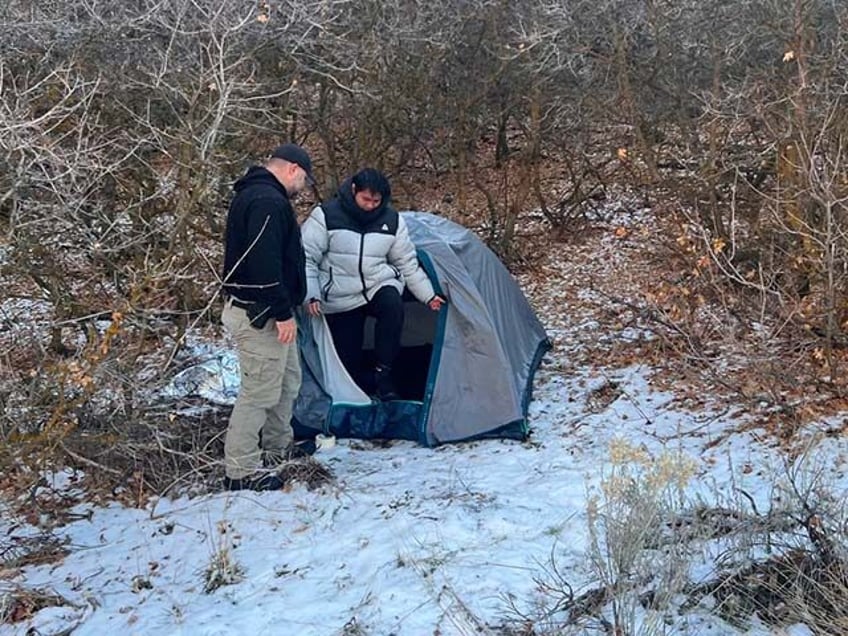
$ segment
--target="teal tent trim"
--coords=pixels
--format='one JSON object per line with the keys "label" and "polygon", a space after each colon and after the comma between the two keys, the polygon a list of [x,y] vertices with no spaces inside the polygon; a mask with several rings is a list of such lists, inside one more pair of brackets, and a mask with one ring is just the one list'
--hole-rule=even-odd
{"label": "teal tent trim", "polygon": [[[438,374],[447,321],[447,307],[443,306],[439,312],[431,355],[429,370],[426,382],[419,424],[419,442],[427,446],[432,446],[427,431],[427,426],[433,394]],[[425,251],[417,249],[418,257],[422,267],[428,275],[436,293],[444,297],[444,292],[430,257]]]}
{"label": "teal tent trim", "polygon": [[367,439],[401,439],[420,442],[418,424],[422,407],[421,401],[400,400],[390,402],[373,401],[369,404],[336,403],[331,406],[325,425],[325,434],[331,434],[341,437]]}
{"label": "teal tent trim", "polygon": [[545,354],[553,348],[552,342],[547,337],[539,343],[530,366],[528,378],[522,397],[522,409],[525,421],[528,415],[529,405],[532,400],[532,395],[535,375],[540,365]]}

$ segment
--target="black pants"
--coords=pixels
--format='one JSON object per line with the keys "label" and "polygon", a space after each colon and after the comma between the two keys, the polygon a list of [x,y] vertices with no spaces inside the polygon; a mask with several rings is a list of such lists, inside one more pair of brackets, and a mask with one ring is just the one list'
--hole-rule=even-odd
{"label": "black pants", "polygon": [[373,369],[365,369],[363,363],[363,354],[364,328],[366,319],[369,315],[376,319],[374,338],[376,365],[391,368],[400,350],[400,341],[404,318],[404,312],[402,298],[395,288],[387,286],[380,289],[369,303],[350,311],[325,315],[331,332],[336,350],[345,367],[360,387],[367,391],[372,390],[373,378]]}

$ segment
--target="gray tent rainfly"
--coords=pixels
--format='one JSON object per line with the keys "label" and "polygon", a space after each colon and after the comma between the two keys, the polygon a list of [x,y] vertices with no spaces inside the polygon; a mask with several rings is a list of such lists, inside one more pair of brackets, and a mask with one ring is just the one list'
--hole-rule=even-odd
{"label": "gray tent rainfly", "polygon": [[[544,329],[512,276],[494,253],[469,230],[442,217],[420,212],[402,213],[421,262],[438,293],[448,296],[449,302],[440,312],[433,312],[410,296],[405,305],[406,314],[401,353],[393,369],[401,400],[386,402],[374,401],[355,384],[338,359],[324,317],[313,318],[300,314],[299,343],[302,357],[303,385],[295,405],[294,422],[297,435],[333,434],[341,437],[407,439],[431,446],[447,442],[492,437],[524,439],[528,432],[527,411],[531,396],[533,376],[550,344]],[[366,325],[365,356],[372,344],[368,329],[374,330],[371,318]]]}

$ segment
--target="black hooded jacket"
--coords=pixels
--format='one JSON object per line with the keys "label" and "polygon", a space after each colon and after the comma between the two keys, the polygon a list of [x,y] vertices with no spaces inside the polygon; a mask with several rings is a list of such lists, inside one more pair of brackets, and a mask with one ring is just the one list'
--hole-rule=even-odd
{"label": "black hooded jacket", "polygon": [[273,174],[263,167],[254,166],[234,186],[235,195],[230,205],[227,220],[224,262],[224,287],[226,292],[244,301],[261,303],[270,307],[270,315],[280,322],[292,317],[294,308],[302,303],[306,294],[305,261],[300,229],[286,190]]}

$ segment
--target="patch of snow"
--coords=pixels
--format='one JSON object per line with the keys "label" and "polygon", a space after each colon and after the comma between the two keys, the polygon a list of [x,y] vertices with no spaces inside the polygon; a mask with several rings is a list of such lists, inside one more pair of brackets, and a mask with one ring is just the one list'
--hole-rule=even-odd
{"label": "patch of snow", "polygon": [[190,396],[198,396],[216,404],[229,405],[233,404],[237,395],[240,382],[239,375],[238,358],[232,350],[224,350],[200,363],[190,367],[176,374],[166,388],[162,391],[161,396],[167,398],[172,398]]}

